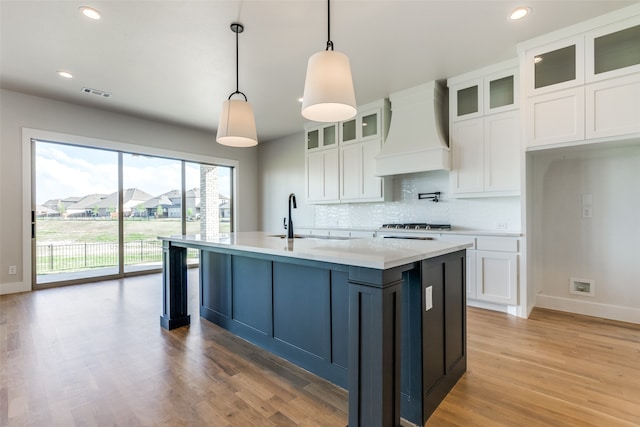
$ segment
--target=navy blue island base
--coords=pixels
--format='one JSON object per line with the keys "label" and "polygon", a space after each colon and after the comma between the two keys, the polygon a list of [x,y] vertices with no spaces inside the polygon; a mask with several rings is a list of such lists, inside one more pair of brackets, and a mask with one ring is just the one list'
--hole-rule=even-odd
{"label": "navy blue island base", "polygon": [[[297,258],[212,246],[183,239],[163,238],[163,313],[160,326],[170,329],[188,325],[186,248],[200,249],[200,315],[215,324],[348,390],[348,426],[353,427],[395,427],[400,425],[400,417],[420,426],[424,423],[466,370],[465,249],[385,269],[379,269]],[[430,293],[432,308],[426,307]]]}

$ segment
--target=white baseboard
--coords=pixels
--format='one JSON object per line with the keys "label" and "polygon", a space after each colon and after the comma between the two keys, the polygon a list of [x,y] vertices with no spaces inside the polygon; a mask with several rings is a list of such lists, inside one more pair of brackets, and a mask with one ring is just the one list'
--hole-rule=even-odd
{"label": "white baseboard", "polygon": [[0,283],[0,295],[15,293],[31,291],[29,286],[23,282],[14,282],[12,283]]}
{"label": "white baseboard", "polygon": [[607,319],[640,324],[640,309],[591,302],[587,301],[583,301],[541,294],[536,295],[536,307],[545,308]]}

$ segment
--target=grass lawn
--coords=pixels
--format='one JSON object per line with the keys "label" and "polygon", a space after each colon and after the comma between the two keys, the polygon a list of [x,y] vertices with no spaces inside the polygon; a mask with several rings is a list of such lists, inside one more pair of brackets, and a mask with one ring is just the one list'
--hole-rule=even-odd
{"label": "grass lawn", "polygon": [[[102,219],[46,219],[38,218],[36,224],[36,231],[37,245],[85,243],[117,242],[118,228],[118,220]],[[165,219],[128,218],[124,219],[124,242],[155,239],[160,235],[166,235],[181,234],[180,218]],[[187,221],[187,234],[200,234],[200,221]],[[229,223],[222,222],[220,231],[229,232]]]}

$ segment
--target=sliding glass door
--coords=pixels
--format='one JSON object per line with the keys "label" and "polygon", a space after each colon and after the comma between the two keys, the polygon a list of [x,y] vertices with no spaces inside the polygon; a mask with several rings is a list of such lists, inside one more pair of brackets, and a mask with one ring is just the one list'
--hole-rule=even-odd
{"label": "sliding glass door", "polygon": [[36,244],[34,260],[37,284],[47,284],[53,282],[79,280],[100,276],[119,274],[118,257],[119,239],[117,210],[118,180],[118,153],[90,148],[37,141],[33,143],[35,174],[35,204],[34,211]]}
{"label": "sliding glass door", "polygon": [[[233,168],[166,158],[34,140],[32,146],[34,173],[34,212],[35,227],[34,264],[36,285],[47,285],[80,282],[101,277],[110,277],[160,269],[162,258],[161,236],[180,234],[224,235],[232,230],[233,182]],[[188,261],[190,265],[199,264],[198,251],[189,250]]]}
{"label": "sliding glass door", "polygon": [[123,180],[123,215],[124,269],[125,273],[160,268],[162,259],[162,246],[158,236],[182,234],[182,161],[134,154],[124,153],[122,162]]}

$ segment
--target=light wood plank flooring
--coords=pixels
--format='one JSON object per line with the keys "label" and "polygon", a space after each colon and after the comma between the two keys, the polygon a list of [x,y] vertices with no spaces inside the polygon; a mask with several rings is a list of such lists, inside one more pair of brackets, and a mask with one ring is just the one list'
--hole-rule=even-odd
{"label": "light wood plank flooring", "polygon": [[[347,392],[249,344],[197,316],[197,287],[190,287],[191,326],[168,332],[160,328],[161,278],[158,274],[0,297],[0,426],[300,426],[342,426],[346,425]],[[529,320],[473,308],[468,309],[468,371],[428,421],[429,426],[640,426],[640,326],[536,309]],[[190,283],[197,282],[197,270],[190,270]]]}

